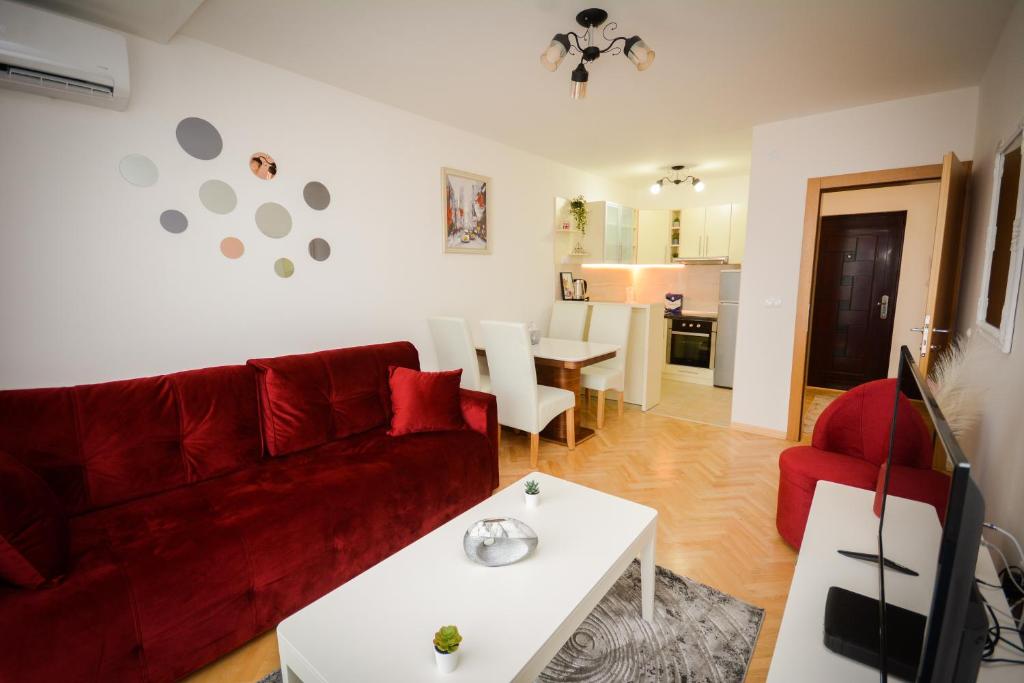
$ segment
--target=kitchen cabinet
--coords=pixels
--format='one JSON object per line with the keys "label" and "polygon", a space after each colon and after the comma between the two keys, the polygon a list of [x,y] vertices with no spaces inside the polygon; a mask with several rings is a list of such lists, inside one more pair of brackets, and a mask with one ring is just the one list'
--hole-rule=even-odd
{"label": "kitchen cabinet", "polygon": [[589,202],[590,224],[587,231],[601,238],[601,252],[604,263],[636,263],[636,209],[609,202]]}
{"label": "kitchen cabinet", "polygon": [[640,210],[638,214],[637,247],[637,264],[658,264],[670,262],[670,247],[672,231],[672,212],[668,210]]}
{"label": "kitchen cabinet", "polygon": [[731,204],[706,207],[706,215],[703,248],[703,256],[711,258],[727,258],[730,242],[730,236]]}
{"label": "kitchen cabinet", "polygon": [[678,254],[679,258],[692,258],[702,256],[702,250],[705,226],[706,210],[702,207],[684,209],[680,210],[679,245]]}
{"label": "kitchen cabinet", "polygon": [[728,254],[728,262],[731,264],[741,264],[744,256],[747,218],[747,208],[745,204],[733,204],[730,226],[730,238]]}

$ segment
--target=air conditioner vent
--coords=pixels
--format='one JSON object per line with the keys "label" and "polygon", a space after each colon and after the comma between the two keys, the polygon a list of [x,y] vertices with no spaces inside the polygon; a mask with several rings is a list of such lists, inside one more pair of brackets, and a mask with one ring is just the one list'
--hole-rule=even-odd
{"label": "air conditioner vent", "polygon": [[113,87],[104,84],[78,80],[49,73],[4,64],[0,64],[0,79],[16,82],[43,88],[109,98],[115,96]]}

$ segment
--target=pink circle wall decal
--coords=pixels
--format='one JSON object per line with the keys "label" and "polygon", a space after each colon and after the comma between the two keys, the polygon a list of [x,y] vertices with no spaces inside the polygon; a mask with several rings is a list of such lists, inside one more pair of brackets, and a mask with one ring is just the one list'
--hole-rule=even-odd
{"label": "pink circle wall decal", "polygon": [[239,259],[244,253],[244,244],[238,238],[232,237],[227,237],[222,240],[220,244],[220,250],[223,255],[230,259]]}

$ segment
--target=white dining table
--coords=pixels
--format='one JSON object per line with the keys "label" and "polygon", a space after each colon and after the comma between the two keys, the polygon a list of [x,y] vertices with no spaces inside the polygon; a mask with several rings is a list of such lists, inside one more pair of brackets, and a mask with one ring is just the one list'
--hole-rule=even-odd
{"label": "white dining table", "polygon": [[[531,346],[536,366],[538,383],[571,391],[578,396],[580,392],[581,368],[614,358],[620,347],[613,344],[542,337],[538,344]],[[540,434],[541,438],[563,444],[567,444],[567,426],[564,412],[554,419]],[[574,411],[575,439],[578,444],[594,435],[593,429],[581,425],[581,410]],[[482,343],[476,340],[475,344],[478,354],[484,355],[485,351]]]}

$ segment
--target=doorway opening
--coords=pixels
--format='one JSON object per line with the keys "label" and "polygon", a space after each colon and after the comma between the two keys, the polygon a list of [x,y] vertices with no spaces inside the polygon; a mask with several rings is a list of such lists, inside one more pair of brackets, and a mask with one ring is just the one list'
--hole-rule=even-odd
{"label": "doorway opening", "polygon": [[940,164],[808,179],[808,184],[793,353],[787,437],[794,442],[810,438],[816,418],[836,396],[858,384],[892,375],[900,346],[907,346],[919,354],[921,370],[926,373],[935,357],[952,341],[962,259],[966,183],[971,165],[948,152]]}

